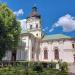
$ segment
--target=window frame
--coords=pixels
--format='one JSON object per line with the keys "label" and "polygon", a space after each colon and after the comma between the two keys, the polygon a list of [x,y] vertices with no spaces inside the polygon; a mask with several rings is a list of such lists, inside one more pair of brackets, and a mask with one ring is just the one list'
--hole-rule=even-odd
{"label": "window frame", "polygon": [[47,61],[48,57],[48,49],[46,47],[44,50],[44,59],[46,59]]}
{"label": "window frame", "polygon": [[30,29],[32,29],[32,25],[30,25]]}
{"label": "window frame", "polygon": [[36,28],[38,28],[38,24],[36,24]]}
{"label": "window frame", "polygon": [[60,50],[56,49],[54,51],[54,58],[57,60],[59,60],[59,51]]}
{"label": "window frame", "polygon": [[75,46],[75,43],[72,43],[72,47],[74,50]]}

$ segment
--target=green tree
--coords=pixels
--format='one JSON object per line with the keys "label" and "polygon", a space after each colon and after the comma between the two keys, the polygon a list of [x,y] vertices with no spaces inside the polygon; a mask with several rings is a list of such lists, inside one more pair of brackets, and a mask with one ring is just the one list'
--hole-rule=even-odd
{"label": "green tree", "polygon": [[15,16],[11,10],[10,10],[6,4],[0,4],[0,60],[1,60],[3,56],[4,56],[6,51],[9,50],[16,50],[18,45],[19,35],[21,31],[20,22],[17,21]]}

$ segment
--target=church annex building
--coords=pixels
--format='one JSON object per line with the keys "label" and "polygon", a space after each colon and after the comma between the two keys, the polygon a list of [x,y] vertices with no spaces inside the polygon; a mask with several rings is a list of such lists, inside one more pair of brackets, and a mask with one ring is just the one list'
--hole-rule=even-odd
{"label": "church annex building", "polygon": [[75,62],[75,38],[72,38],[72,37],[61,34],[45,35],[43,35],[41,27],[41,16],[37,13],[37,9],[38,8],[34,7],[33,6],[31,14],[27,17],[26,24],[26,29],[25,31],[21,33],[18,47],[16,51],[15,52],[7,51],[5,57],[4,56],[2,60],[7,60],[12,61],[10,60],[15,61],[15,60],[18,61],[33,61],[52,62],[50,61],[58,62],[60,59],[62,62],[66,62],[71,63]]}

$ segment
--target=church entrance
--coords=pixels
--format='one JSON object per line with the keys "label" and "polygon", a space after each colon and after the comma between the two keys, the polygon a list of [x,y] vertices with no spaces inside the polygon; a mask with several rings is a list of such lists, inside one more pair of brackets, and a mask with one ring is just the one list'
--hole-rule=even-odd
{"label": "church entrance", "polygon": [[14,61],[16,61],[16,51],[12,51],[12,56],[11,60]]}

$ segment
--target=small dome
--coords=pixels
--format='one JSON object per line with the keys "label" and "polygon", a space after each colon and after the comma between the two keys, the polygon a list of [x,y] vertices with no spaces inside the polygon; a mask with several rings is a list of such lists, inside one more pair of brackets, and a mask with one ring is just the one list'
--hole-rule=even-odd
{"label": "small dome", "polygon": [[32,6],[32,11],[29,16],[29,17],[27,18],[32,17],[40,18],[40,16],[37,11],[37,7],[35,5],[33,8]]}

